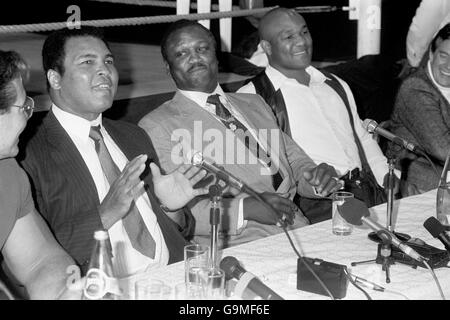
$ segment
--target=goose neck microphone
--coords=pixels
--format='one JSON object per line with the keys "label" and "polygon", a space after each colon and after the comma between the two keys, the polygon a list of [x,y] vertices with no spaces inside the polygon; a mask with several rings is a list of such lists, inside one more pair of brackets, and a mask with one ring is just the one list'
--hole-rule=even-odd
{"label": "goose neck microphone", "polygon": [[363,127],[370,133],[376,133],[391,141],[396,144],[401,146],[406,149],[418,154],[423,154],[423,152],[420,147],[419,147],[412,143],[390,132],[379,126],[379,124],[375,121],[371,119],[365,119],[363,123]]}

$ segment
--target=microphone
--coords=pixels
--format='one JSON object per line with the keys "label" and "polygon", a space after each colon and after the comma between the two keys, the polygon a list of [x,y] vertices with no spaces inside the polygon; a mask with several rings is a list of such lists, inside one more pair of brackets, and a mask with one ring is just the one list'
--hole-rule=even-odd
{"label": "microphone", "polygon": [[428,232],[435,238],[439,239],[445,247],[448,252],[450,252],[450,238],[445,231],[446,231],[446,229],[436,218],[432,217],[430,217],[425,221],[423,225]]}
{"label": "microphone", "polygon": [[405,148],[406,149],[419,154],[423,154],[423,152],[420,147],[417,146],[400,137],[395,135],[388,131],[378,126],[380,125],[375,121],[370,119],[365,119],[363,123],[363,127],[370,133],[376,133],[401,146]]}
{"label": "microphone", "polygon": [[190,151],[188,154],[188,158],[191,163],[195,166],[200,167],[211,173],[216,175],[217,178],[222,180],[240,191],[246,191],[247,189],[245,184],[240,180],[227,171],[222,167],[218,165],[214,162],[212,160],[208,160],[204,158],[201,152]]}
{"label": "microphone", "polygon": [[235,288],[235,292],[243,291],[247,288],[255,294],[260,297],[264,300],[285,300],[277,294],[272,290],[260,281],[256,276],[251,273],[246,271],[240,264],[236,258],[232,256],[227,256],[221,260],[220,264],[220,268],[224,271],[227,279],[236,278],[238,281]]}
{"label": "microphone", "polygon": [[376,222],[369,218],[370,214],[368,209],[365,203],[356,199],[352,198],[349,199],[341,206],[339,211],[342,217],[349,223],[353,225],[361,225],[363,221],[364,223],[377,233],[378,236],[384,241],[388,241],[395,247],[396,247],[407,255],[416,260],[422,262],[426,259],[409,246],[404,243],[397,238],[394,233],[391,232]]}

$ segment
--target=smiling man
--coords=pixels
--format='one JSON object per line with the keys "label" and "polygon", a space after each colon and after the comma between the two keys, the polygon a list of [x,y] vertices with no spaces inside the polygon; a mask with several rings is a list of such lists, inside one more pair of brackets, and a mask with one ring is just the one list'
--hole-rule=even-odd
{"label": "smiling man", "polygon": [[[43,66],[47,77],[49,93],[53,103],[51,108],[26,146],[25,157],[22,163],[31,178],[38,207],[60,243],[84,270],[88,265],[94,243],[93,236],[95,230],[108,229],[112,247],[113,262],[117,276],[124,276],[183,259],[185,240],[181,231],[188,230],[193,220],[188,209],[176,211],[197,195],[202,194],[206,190],[191,188],[206,174],[191,166],[180,166],[168,175],[161,175],[157,165],[158,161],[152,143],[144,131],[134,124],[102,118],[102,113],[112,106],[117,87],[118,77],[113,56],[99,29],[86,27],[78,30],[63,29],[50,34],[43,46]],[[146,161],[155,162],[150,164],[151,174],[146,168]]]}
{"label": "smiling man", "polygon": [[[172,171],[177,165],[176,151],[179,139],[188,150],[183,150],[183,154],[195,151],[201,151],[216,162],[255,190],[296,228],[309,223],[291,200],[297,192],[305,195],[314,196],[313,186],[324,196],[340,188],[334,168],[324,163],[317,165],[286,135],[280,131],[269,108],[259,96],[252,94],[241,94],[225,93],[218,82],[218,62],[216,56],[216,43],[212,33],[197,22],[181,20],[171,24],[162,40],[161,51],[167,67],[178,89],[173,99],[167,102],[141,119],[139,125],[145,129],[154,142],[163,170]],[[281,232],[275,216],[255,199],[235,190],[226,188],[221,203],[221,245],[225,247],[245,242]],[[196,240],[209,243],[210,231],[210,202],[207,197],[196,199],[188,204],[196,218],[195,231]]]}
{"label": "smiling man", "polygon": [[[331,74],[319,71],[311,65],[313,46],[312,38],[304,18],[293,10],[285,8],[276,8],[267,13],[262,19],[259,26],[260,44],[268,57],[269,65],[264,72],[258,75],[238,91],[244,93],[258,93],[270,105],[281,129],[293,138],[316,163],[326,162],[333,166],[346,184],[346,188],[370,206],[380,203],[385,199],[381,187],[384,183],[384,177],[388,170],[387,161],[378,145],[363,127],[362,122],[358,115],[356,105],[351,91],[346,82]],[[311,220],[318,221],[331,217],[331,201],[300,198],[300,207]]]}

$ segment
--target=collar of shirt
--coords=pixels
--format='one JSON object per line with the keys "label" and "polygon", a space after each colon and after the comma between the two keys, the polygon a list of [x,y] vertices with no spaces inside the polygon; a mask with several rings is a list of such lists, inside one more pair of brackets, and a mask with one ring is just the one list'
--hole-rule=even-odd
{"label": "collar of shirt", "polygon": [[427,67],[428,74],[433,83],[438,89],[449,103],[450,103],[450,88],[442,86],[443,85],[438,84],[434,77],[431,66],[431,62],[429,61],[428,60]]}
{"label": "collar of shirt", "polygon": [[208,97],[211,95],[215,94],[219,94],[220,95],[220,99],[223,103],[224,98],[226,100],[225,94],[220,85],[217,85],[217,86],[213,92],[209,93],[202,92],[198,91],[190,91],[182,90],[178,89],[180,93],[197,103],[200,106],[215,115],[215,106],[208,103],[207,102]]}
{"label": "collar of shirt", "polygon": [[52,111],[57,119],[70,136],[81,140],[86,142],[89,138],[90,126],[102,125],[102,115],[100,114],[97,118],[92,121],[89,121],[83,118],[63,110],[54,104],[52,104]]}
{"label": "collar of shirt", "polygon": [[[300,85],[295,79],[289,78],[276,69],[270,65],[268,65],[265,71],[267,75],[271,80],[274,86],[275,91],[281,88],[286,81],[296,81]],[[328,79],[325,75],[313,66],[308,66],[305,70],[310,76],[310,85],[318,84],[322,84],[324,82]]]}

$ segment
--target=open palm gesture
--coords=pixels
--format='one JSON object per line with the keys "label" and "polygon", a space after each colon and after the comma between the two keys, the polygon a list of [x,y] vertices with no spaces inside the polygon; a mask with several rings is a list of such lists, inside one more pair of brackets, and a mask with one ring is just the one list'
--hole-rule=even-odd
{"label": "open palm gesture", "polygon": [[186,164],[180,165],[177,169],[166,175],[162,175],[159,168],[156,164],[152,163],[151,162],[150,167],[153,177],[153,182],[155,194],[159,198],[160,202],[170,210],[173,211],[180,209],[196,196],[203,195],[208,193],[208,188],[199,188],[195,189],[192,187],[206,176],[207,172],[190,164]]}

